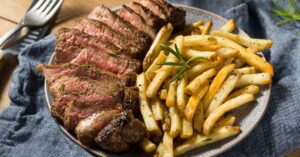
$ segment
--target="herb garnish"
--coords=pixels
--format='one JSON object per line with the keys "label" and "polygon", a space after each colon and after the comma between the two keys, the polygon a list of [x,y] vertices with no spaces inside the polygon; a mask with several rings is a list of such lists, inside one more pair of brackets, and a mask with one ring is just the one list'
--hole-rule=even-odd
{"label": "herb garnish", "polygon": [[63,84],[61,84],[59,89],[61,92],[65,90],[64,89],[65,85]]}
{"label": "herb garnish", "polygon": [[282,18],[282,20],[276,23],[280,26],[291,22],[297,21],[300,21],[300,9],[295,1],[296,0],[290,0],[287,6],[287,7],[286,11],[279,3],[274,0],[272,0],[274,5],[275,5],[275,9],[272,10],[272,15],[277,16]]}
{"label": "herb garnish", "polygon": [[180,68],[179,72],[175,75],[174,75],[170,81],[171,82],[176,81],[174,80],[179,80],[184,74],[187,71],[191,68],[189,65],[189,63],[194,61],[202,59],[203,60],[209,60],[205,57],[199,56],[188,59],[190,60],[185,61],[183,57],[181,55],[178,49],[177,44],[175,44],[175,50],[166,45],[162,44],[161,43],[161,47],[162,49],[171,53],[180,61],[178,62],[171,62],[155,63],[158,65],[176,66],[177,66],[181,67]]}
{"label": "herb garnish", "polygon": [[117,57],[116,53],[112,52],[108,52],[108,56],[109,55],[112,57]]}

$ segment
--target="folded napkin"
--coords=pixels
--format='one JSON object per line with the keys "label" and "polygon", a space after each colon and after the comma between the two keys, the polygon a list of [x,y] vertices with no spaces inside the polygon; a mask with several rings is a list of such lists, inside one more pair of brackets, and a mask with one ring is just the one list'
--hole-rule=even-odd
{"label": "folded napkin", "polygon": [[[293,23],[287,27],[277,27],[275,23],[278,19],[270,15],[270,11],[273,6],[270,0],[199,0],[187,0],[183,1],[179,0],[174,0],[170,2],[187,4],[193,6],[212,11],[227,18],[234,18],[240,27],[246,31],[250,36],[260,38],[268,38],[274,40],[274,45],[271,50],[265,52],[266,57],[273,65],[275,69],[275,76],[273,79],[272,91],[268,110],[260,123],[247,138],[233,148],[221,156],[234,156],[238,157],[245,156],[280,156],[296,148],[300,147],[300,71],[300,41],[296,31],[297,25]],[[44,80],[42,76],[36,72],[35,66],[40,63],[47,63],[54,48],[55,35],[51,35],[46,38],[28,47],[19,55],[20,67],[15,71],[12,84],[9,95],[12,101],[9,107],[0,114],[0,156],[6,157],[18,156],[22,157],[41,156],[53,157],[78,156],[92,156],[65,136],[60,130],[52,118],[46,103],[44,92]],[[281,0],[282,4],[287,0]]]}

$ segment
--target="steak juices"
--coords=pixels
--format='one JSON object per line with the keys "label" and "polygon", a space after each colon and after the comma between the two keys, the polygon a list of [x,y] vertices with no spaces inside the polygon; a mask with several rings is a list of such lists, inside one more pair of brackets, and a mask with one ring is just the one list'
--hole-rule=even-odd
{"label": "steak juices", "polygon": [[98,5],[86,18],[81,20],[74,28],[64,28],[58,31],[55,52],[56,65],[38,65],[37,69],[44,74],[55,102],[51,106],[51,113],[57,120],[63,123],[64,127],[70,131],[75,133],[80,142],[86,145],[94,146],[98,146],[105,150],[115,153],[122,153],[127,151],[143,138],[148,136],[147,130],[142,122],[135,117],[139,117],[138,91],[135,85],[136,73],[141,72],[141,62],[160,28],[167,23],[172,23],[176,31],[182,29],[185,25],[185,11],[181,8],[174,7],[163,0],[144,0],[139,3],[133,2],[127,6],[123,5],[121,9],[115,12],[102,5]]}

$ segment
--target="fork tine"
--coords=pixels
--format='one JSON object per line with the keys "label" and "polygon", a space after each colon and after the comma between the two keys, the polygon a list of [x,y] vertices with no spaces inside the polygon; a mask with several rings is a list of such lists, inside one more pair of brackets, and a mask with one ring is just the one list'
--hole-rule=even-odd
{"label": "fork tine", "polygon": [[34,6],[27,12],[32,11],[38,10],[36,9],[39,8],[44,2],[44,0],[38,0],[38,2],[34,4]]}
{"label": "fork tine", "polygon": [[53,8],[48,14],[46,17],[47,18],[51,18],[57,11],[60,7],[63,2],[63,0],[58,0],[58,1],[55,6],[54,8],[53,6]]}
{"label": "fork tine", "polygon": [[52,8],[57,1],[58,0],[52,0],[50,4],[49,4],[45,10],[45,12],[44,10],[42,14],[45,16],[49,13],[50,9],[52,9]]}
{"label": "fork tine", "polygon": [[44,4],[43,2],[43,4],[37,11],[37,13],[42,13],[49,4],[51,1],[52,0],[46,0]]}

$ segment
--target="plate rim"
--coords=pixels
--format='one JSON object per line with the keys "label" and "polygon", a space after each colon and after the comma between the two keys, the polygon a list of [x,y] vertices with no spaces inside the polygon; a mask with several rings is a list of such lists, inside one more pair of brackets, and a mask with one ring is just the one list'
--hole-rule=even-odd
{"label": "plate rim", "polygon": [[[247,132],[233,143],[231,145],[227,145],[221,149],[214,150],[214,152],[212,156],[217,156],[229,150],[238,144],[248,136],[257,126],[261,121],[265,114],[268,108],[269,104],[272,87],[272,84],[270,84],[265,92],[266,92],[266,99],[263,100],[263,110],[260,115],[253,124],[253,126],[248,129]],[[51,116],[63,133],[75,143],[82,147],[83,148],[88,152],[98,156],[107,157],[104,150],[96,149],[86,146],[81,143],[68,131],[51,115]],[[223,20],[223,21],[227,21],[229,20],[225,18],[220,15],[214,13],[203,9],[183,4],[172,3],[172,5],[179,7],[188,8],[193,10],[197,10],[216,17]],[[49,87],[45,78],[44,83],[44,88],[45,96],[49,112],[51,113],[51,107],[50,100],[51,94],[49,91]],[[48,62],[48,64],[52,64],[55,56],[55,53],[53,53],[50,58]],[[249,36],[247,33],[238,27],[237,28],[242,35]],[[110,8],[114,11],[119,9],[123,5],[120,5],[116,6]],[[261,54],[263,59],[266,60],[264,54],[261,52],[258,53]],[[200,155],[202,154],[198,154],[196,155]]]}

